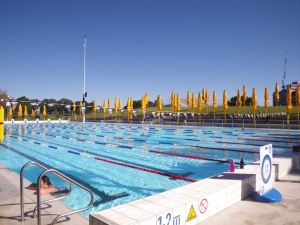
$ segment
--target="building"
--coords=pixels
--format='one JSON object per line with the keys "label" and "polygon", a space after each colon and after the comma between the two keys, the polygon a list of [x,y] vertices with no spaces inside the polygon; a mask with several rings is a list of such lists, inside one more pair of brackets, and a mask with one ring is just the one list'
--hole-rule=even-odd
{"label": "building", "polygon": [[[296,92],[297,86],[300,86],[300,81],[295,81],[290,84],[286,85],[286,87],[289,85],[291,85],[292,97],[292,104],[295,105],[296,103]],[[283,88],[285,89],[280,90],[279,95],[279,106],[286,106],[286,98],[287,88]],[[273,106],[276,106],[275,97],[275,92],[273,92]]]}

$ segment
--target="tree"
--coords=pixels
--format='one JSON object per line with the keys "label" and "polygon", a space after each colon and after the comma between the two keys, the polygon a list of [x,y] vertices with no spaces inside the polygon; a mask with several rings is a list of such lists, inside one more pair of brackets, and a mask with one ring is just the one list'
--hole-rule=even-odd
{"label": "tree", "polygon": [[[233,98],[232,96],[228,102],[228,105],[231,106],[236,106],[237,96],[233,96]],[[248,106],[252,105],[251,104],[252,98],[250,97],[246,97],[245,105]]]}

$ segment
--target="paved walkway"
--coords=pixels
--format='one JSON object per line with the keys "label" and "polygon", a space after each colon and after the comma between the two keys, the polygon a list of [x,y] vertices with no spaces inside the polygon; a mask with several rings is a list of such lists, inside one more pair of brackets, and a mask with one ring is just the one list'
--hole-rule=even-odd
{"label": "paved walkway", "polygon": [[234,205],[201,223],[201,225],[214,225],[218,224],[227,225],[300,225],[300,170],[297,170],[283,177],[278,181],[274,182],[274,187],[281,192],[283,199],[284,200],[280,203],[275,204],[254,202],[250,199],[246,199]]}
{"label": "paved walkway", "polygon": [[[20,223],[20,198],[19,175],[6,168],[0,164],[0,225],[37,225],[37,219],[32,219],[32,211],[35,205],[36,199],[35,191],[24,189],[25,215],[25,221]],[[59,201],[48,204],[42,205],[42,225],[51,224],[52,220],[59,214],[71,211],[72,210]],[[76,214],[69,217],[61,220],[65,222],[59,223],[61,225],[88,225],[88,220],[79,214]],[[42,196],[42,200],[52,197],[51,195]],[[24,183],[24,187],[28,186],[30,183],[25,180]]]}

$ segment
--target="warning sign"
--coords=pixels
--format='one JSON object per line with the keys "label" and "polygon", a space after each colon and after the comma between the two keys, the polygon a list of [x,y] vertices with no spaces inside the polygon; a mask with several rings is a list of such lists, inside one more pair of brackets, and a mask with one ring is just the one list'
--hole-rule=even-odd
{"label": "warning sign", "polygon": [[191,205],[191,207],[189,211],[189,214],[188,214],[186,222],[188,222],[196,218],[197,218],[197,216],[193,205]]}

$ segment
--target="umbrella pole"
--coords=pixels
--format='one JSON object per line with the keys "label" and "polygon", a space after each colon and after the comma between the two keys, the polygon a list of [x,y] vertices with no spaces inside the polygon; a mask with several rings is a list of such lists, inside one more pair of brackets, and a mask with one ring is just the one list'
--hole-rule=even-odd
{"label": "umbrella pole", "polygon": [[226,112],[225,110],[224,117],[224,121],[226,125]]}

